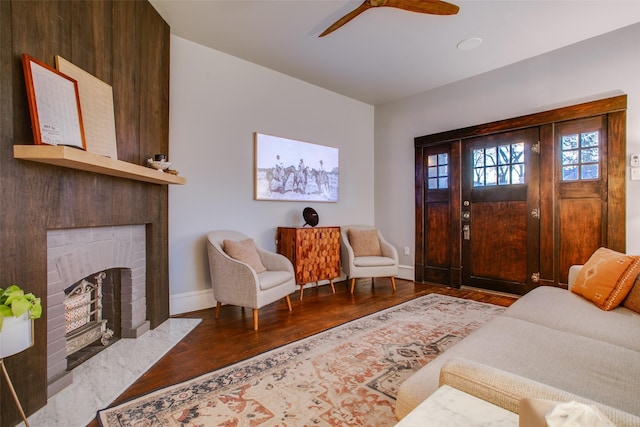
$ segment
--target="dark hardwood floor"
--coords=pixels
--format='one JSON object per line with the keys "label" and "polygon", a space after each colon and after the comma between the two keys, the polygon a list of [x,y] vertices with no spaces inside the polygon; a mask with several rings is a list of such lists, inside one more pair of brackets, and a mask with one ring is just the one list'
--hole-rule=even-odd
{"label": "dark hardwood floor", "polygon": [[[397,279],[397,291],[393,294],[389,278],[375,279],[375,286],[371,286],[371,279],[358,279],[354,295],[349,294],[345,281],[336,283],[336,294],[332,293],[329,285],[304,290],[304,299],[300,302],[298,291],[291,296],[293,312],[289,312],[283,299],[259,310],[259,331],[253,331],[251,309],[223,305],[219,318],[214,319],[214,308],[176,316],[178,318],[199,318],[203,321],[198,326],[120,396],[113,403],[119,403],[167,386],[187,380],[344,323],[430,293],[444,294],[508,307],[514,301],[515,297],[468,289],[459,290],[442,286],[420,284],[405,280]],[[99,423],[95,420],[88,426],[97,427]]]}

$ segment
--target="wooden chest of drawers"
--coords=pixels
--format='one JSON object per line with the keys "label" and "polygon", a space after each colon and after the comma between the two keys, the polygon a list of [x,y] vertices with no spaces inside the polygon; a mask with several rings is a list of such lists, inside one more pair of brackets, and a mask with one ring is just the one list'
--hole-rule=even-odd
{"label": "wooden chest of drawers", "polygon": [[340,227],[332,226],[330,227],[299,227],[295,228],[289,227],[278,227],[277,234],[277,252],[287,257],[293,264],[296,277],[296,282],[300,287],[300,300],[303,296],[303,286],[307,283],[328,279],[334,293],[333,279],[340,277]]}

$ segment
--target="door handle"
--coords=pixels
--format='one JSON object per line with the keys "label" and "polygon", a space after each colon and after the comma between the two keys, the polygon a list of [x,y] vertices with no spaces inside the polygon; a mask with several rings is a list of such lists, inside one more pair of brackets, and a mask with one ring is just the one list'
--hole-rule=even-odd
{"label": "door handle", "polygon": [[466,224],[464,225],[463,226],[463,239],[466,240],[470,240],[470,225]]}

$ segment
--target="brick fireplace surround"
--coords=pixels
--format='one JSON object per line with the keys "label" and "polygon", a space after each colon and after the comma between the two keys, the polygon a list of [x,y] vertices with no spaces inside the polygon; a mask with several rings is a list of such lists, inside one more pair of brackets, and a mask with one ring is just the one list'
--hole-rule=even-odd
{"label": "brick fireplace surround", "polygon": [[52,396],[73,382],[72,371],[67,371],[64,308],[64,289],[84,278],[109,269],[117,268],[121,269],[121,338],[136,338],[150,329],[150,323],[146,318],[146,227],[142,225],[49,230],[47,234],[47,281],[48,285],[47,314],[47,369],[48,397]]}

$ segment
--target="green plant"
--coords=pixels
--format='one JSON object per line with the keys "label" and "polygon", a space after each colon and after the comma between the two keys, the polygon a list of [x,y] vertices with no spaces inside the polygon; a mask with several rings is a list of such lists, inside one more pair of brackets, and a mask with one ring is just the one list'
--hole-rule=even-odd
{"label": "green plant", "polygon": [[41,317],[42,311],[41,300],[30,293],[25,294],[23,290],[18,285],[12,285],[4,289],[0,288],[0,332],[2,329],[3,322],[5,317],[19,317],[29,310],[29,319],[36,319]]}

